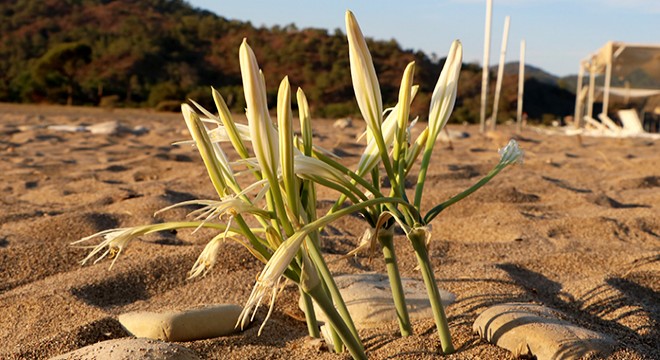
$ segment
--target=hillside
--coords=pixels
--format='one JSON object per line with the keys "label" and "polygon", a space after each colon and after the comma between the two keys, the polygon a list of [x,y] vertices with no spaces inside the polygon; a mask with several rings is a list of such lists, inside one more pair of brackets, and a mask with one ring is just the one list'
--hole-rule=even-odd
{"label": "hillside", "polygon": [[[237,53],[241,40],[245,37],[254,49],[266,76],[268,91],[273,105],[278,82],[287,74],[293,86],[305,89],[315,116],[332,117],[357,113],[350,79],[346,38],[341,31],[330,32],[320,29],[298,29],[293,25],[256,28],[249,23],[231,21],[210,12],[194,8],[182,0],[21,0],[0,3],[0,102],[38,102],[117,106],[173,108],[187,97],[210,106],[209,85],[219,88],[233,111],[242,111],[245,105],[242,96]],[[422,87],[412,111],[422,116],[427,112],[430,95],[444,60],[433,61],[424,53],[403,49],[395,40],[369,42],[386,104],[395,102],[402,71],[407,63],[414,60],[417,65],[416,80]],[[461,76],[457,106],[454,121],[474,122],[478,120],[481,71],[478,66],[465,65]],[[541,118],[544,113],[560,116],[570,113],[563,110],[572,99],[570,94],[543,80],[544,88],[525,93],[538,103],[524,103],[530,118]],[[504,82],[501,109],[504,118],[512,116],[515,111],[517,74],[508,74]],[[532,92],[548,90],[559,93],[551,99]]]}

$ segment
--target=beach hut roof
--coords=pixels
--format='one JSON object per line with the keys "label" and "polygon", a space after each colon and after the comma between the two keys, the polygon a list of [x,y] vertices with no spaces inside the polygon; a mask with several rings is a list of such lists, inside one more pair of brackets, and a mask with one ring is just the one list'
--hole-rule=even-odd
{"label": "beach hut roof", "polygon": [[659,84],[660,84],[660,44],[639,44],[610,41],[583,63],[588,71],[592,70],[597,74],[605,74],[609,64],[611,67],[611,74],[613,78],[624,78],[634,74],[647,76]]}

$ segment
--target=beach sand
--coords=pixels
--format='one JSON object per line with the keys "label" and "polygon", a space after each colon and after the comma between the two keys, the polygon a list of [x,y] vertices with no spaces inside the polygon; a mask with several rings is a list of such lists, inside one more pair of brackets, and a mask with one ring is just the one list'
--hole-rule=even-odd
{"label": "beach sand", "polygon": [[[0,105],[0,306],[0,359],[45,359],[104,340],[128,336],[116,319],[119,314],[135,310],[160,311],[223,303],[245,304],[262,265],[236,242],[222,244],[220,262],[204,277],[187,281],[187,272],[213,233],[182,231],[150,235],[132,243],[109,271],[110,259],[81,267],[80,263],[90,250],[71,247],[73,241],[105,229],[182,219],[190,209],[181,208],[153,216],[155,211],[183,200],[213,198],[214,192],[198,154],[189,146],[172,146],[173,142],[189,138],[181,115],[142,111],[8,105]],[[446,309],[457,352],[445,359],[508,359],[512,353],[486,342],[471,330],[474,319],[489,306],[506,302],[533,302],[563,311],[570,322],[611,336],[619,345],[607,359],[660,359],[660,141],[630,138],[621,139],[543,135],[530,129],[516,136],[507,125],[488,137],[480,135],[476,126],[449,125],[451,130],[466,131],[471,137],[453,140],[453,149],[439,141],[430,169],[424,198],[425,210],[466,188],[488,172],[498,159],[497,149],[515,135],[525,153],[524,165],[509,167],[474,195],[444,211],[434,222],[430,253],[439,286],[457,296],[457,301]],[[349,359],[348,355],[334,355],[307,337],[296,286],[288,285],[278,298],[274,310],[260,337],[256,334],[268,308],[261,307],[253,324],[243,332],[227,337],[182,343],[205,359]],[[432,319],[413,322],[414,335],[400,339],[396,322],[360,333],[370,359],[440,359],[440,343]],[[365,226],[356,216],[343,218],[326,228],[321,244],[333,273],[385,272],[383,257],[363,255],[348,260],[337,260],[356,246]],[[330,120],[313,120],[316,144],[341,154],[343,163],[355,165],[363,148],[354,139],[365,128],[362,122],[354,121],[355,127],[337,131]],[[130,129],[145,125],[149,133],[108,135],[50,130],[47,125],[89,125],[115,119]],[[421,278],[412,249],[403,236],[396,236],[395,244],[403,276]],[[319,192],[319,212],[328,211],[337,194],[324,190]]]}

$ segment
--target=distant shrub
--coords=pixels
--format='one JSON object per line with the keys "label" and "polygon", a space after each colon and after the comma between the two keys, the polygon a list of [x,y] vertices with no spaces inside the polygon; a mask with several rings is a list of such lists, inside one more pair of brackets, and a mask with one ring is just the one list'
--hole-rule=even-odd
{"label": "distant shrub", "polygon": [[354,114],[359,113],[355,105],[351,102],[344,102],[342,103],[335,103],[324,106],[320,108],[317,112],[317,116],[325,118],[336,118],[343,117]]}
{"label": "distant shrub", "polygon": [[110,95],[108,96],[104,96],[100,99],[99,103],[99,107],[106,109],[113,109],[119,105],[120,105],[120,99],[119,95]]}
{"label": "distant shrub", "polygon": [[161,103],[166,101],[175,100],[180,104],[184,94],[178,86],[170,82],[165,82],[163,83],[159,83],[155,85],[151,88],[147,102],[149,106],[153,107],[157,107]]}
{"label": "distant shrub", "polygon": [[181,101],[175,100],[166,100],[160,102],[155,106],[155,110],[157,111],[168,112],[179,112],[181,109]]}
{"label": "distant shrub", "polygon": [[478,118],[474,116],[473,112],[469,108],[463,107],[455,108],[454,112],[453,112],[449,121],[453,123],[471,123],[471,124],[480,122]]}

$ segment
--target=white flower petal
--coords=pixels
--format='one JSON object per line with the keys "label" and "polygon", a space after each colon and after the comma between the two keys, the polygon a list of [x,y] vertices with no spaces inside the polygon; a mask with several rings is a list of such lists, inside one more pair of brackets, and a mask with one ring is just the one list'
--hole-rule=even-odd
{"label": "white flower petal", "polygon": [[512,138],[504,148],[497,150],[501,157],[500,164],[507,165],[518,163],[522,163],[524,153],[520,148],[517,142]]}
{"label": "white flower petal", "polygon": [[357,102],[363,117],[367,123],[370,134],[379,134],[382,120],[382,99],[379,85],[372,59],[362,32],[353,13],[347,10],[345,18],[349,48],[349,57],[352,80]]}
{"label": "white flower petal", "polygon": [[248,124],[254,152],[263,173],[265,173],[267,178],[272,181],[276,178],[279,166],[277,132],[273,125],[268,109],[265,86],[263,76],[260,70],[254,53],[245,40],[244,40],[239,49],[239,58],[245,97],[247,105],[246,113],[248,120]]}
{"label": "white flower petal", "polygon": [[427,148],[433,145],[440,132],[445,125],[453,109],[455,102],[459,75],[462,64],[462,46],[459,40],[455,40],[452,44],[444,66],[438,80],[432,96],[429,114],[429,123],[428,125],[430,130],[429,139],[427,143]]}

